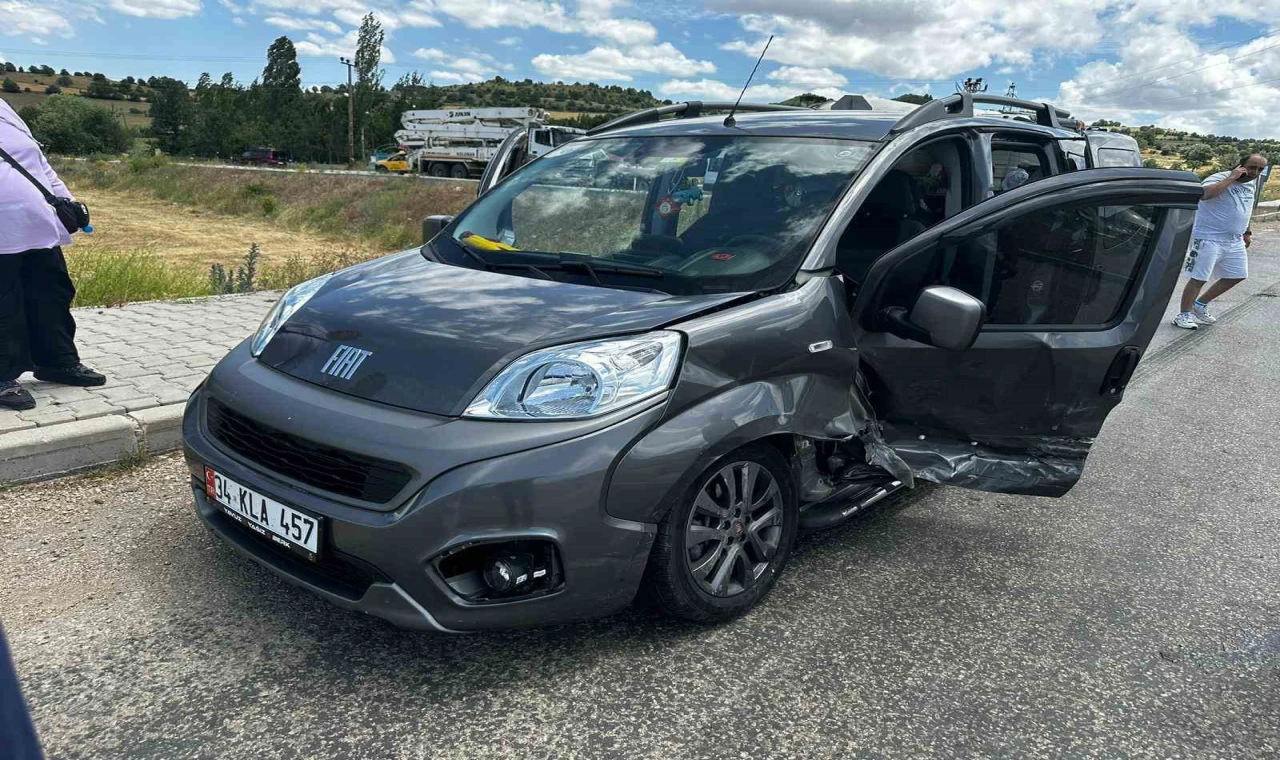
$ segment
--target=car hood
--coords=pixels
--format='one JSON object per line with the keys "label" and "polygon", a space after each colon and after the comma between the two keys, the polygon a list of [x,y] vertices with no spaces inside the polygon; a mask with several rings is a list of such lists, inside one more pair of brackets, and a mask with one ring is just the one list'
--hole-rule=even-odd
{"label": "car hood", "polygon": [[429,262],[414,249],[339,272],[279,330],[259,360],[294,377],[344,393],[378,402],[440,415],[457,416],[502,368],[526,352],[550,346],[653,329],[702,313],[743,297],[744,293],[706,296],[674,296],[561,283]]}

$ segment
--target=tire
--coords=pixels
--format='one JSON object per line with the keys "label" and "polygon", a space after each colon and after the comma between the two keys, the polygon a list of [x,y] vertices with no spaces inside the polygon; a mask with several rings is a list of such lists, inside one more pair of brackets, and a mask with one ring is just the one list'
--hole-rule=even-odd
{"label": "tire", "polygon": [[375,172],[384,174],[389,172],[389,169],[385,166],[379,165],[375,167]]}
{"label": "tire", "polygon": [[437,162],[430,165],[429,172],[431,176],[441,178],[448,177],[449,173],[449,166],[446,164]]}
{"label": "tire", "polygon": [[[752,444],[725,456],[702,472],[661,522],[646,572],[644,593],[658,608],[675,617],[706,624],[729,620],[750,610],[768,593],[787,563],[798,531],[799,511],[788,464],[776,450],[766,444]],[[744,509],[742,483],[750,477],[755,510]]]}
{"label": "tire", "polygon": [[450,169],[450,176],[455,179],[464,179],[468,178],[470,173],[465,165],[461,164],[454,164]]}

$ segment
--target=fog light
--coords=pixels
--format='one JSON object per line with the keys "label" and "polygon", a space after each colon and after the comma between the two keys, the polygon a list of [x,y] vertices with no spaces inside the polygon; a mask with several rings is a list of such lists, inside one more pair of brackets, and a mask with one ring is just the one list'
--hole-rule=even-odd
{"label": "fog light", "polygon": [[484,564],[484,579],[487,586],[496,593],[505,594],[521,590],[535,579],[546,575],[546,569],[535,570],[533,566],[533,557],[529,555],[502,554],[492,557]]}
{"label": "fog light", "polygon": [[557,592],[563,587],[564,579],[559,553],[553,542],[535,538],[466,545],[458,547],[434,559],[434,569],[451,591],[469,603],[500,603],[531,598]]}

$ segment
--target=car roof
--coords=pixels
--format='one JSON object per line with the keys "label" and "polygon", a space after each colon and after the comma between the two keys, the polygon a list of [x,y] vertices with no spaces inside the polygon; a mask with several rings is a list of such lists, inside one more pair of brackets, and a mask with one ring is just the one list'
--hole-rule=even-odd
{"label": "car roof", "polygon": [[607,138],[629,136],[720,135],[749,135],[874,140],[883,140],[903,114],[899,113],[864,111],[799,111],[744,112],[734,115],[735,125],[726,127],[724,115],[668,120],[608,130],[592,137]]}
{"label": "car roof", "polygon": [[[607,130],[587,138],[640,137],[706,135],[755,135],[775,137],[802,137],[882,141],[890,137],[893,129],[906,114],[886,111],[851,110],[797,110],[737,113],[734,126],[724,126],[724,115],[670,119]],[[975,126],[990,127],[994,121],[1021,131],[1033,131],[1056,137],[1080,137],[1077,133],[1042,126],[1021,120],[1005,119],[993,113],[983,113],[979,115],[943,120],[956,126]]]}

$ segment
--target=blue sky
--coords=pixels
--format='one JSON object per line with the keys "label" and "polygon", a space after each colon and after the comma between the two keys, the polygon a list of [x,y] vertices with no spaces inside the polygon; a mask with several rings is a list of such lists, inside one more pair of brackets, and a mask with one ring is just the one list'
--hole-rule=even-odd
{"label": "blue sky", "polygon": [[216,76],[228,71],[247,83],[260,74],[267,45],[281,33],[292,38],[300,51],[304,85],[334,84],[346,76],[336,56],[353,52],[356,26],[365,12],[374,11],[386,26],[387,83],[415,68],[440,85],[494,76],[618,84],[647,89],[664,98],[735,96],[769,34],[777,35],[748,99],[776,100],[806,91],[891,95],[907,91],[947,93],[965,76],[984,76],[996,92],[1015,81],[1020,96],[1054,100],[1087,120],[1104,116],[1135,124],[1154,123],[1224,134],[1280,137],[1270,106],[1280,93],[1280,35],[1271,35],[1270,19],[1280,19],[1280,0],[1062,0],[1041,4],[1008,0],[636,0],[335,0],[0,0],[0,59],[123,75],[169,75],[192,82],[205,70]]}

